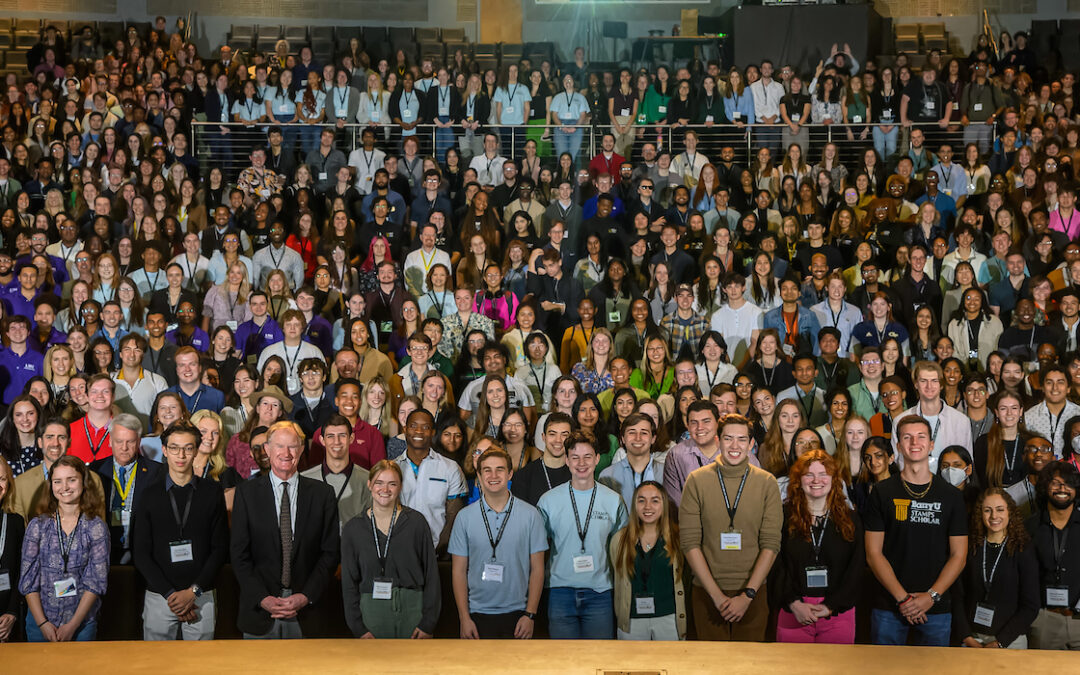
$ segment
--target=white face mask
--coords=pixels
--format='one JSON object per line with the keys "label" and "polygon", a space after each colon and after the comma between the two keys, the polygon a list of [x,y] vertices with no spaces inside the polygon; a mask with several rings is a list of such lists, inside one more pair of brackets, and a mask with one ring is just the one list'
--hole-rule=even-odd
{"label": "white face mask", "polygon": [[1071,442],[1071,446],[1075,452],[1080,452],[1080,435],[1072,438]]}
{"label": "white face mask", "polygon": [[955,487],[959,487],[966,481],[967,477],[966,471],[963,469],[955,467],[946,467],[941,471],[941,475],[947,482]]}

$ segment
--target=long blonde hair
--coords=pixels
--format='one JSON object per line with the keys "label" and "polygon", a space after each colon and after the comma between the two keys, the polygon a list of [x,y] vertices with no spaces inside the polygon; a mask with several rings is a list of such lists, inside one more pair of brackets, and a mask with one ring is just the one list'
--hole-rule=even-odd
{"label": "long blonde hair", "polygon": [[224,434],[224,428],[222,419],[218,414],[210,410],[204,409],[196,411],[189,420],[192,425],[198,426],[198,423],[205,419],[209,419],[217,425],[219,433],[218,441],[211,454],[209,460],[210,470],[209,474],[210,478],[217,480],[225,471],[228,467],[225,456],[227,440]]}
{"label": "long blonde hair", "polygon": [[363,389],[360,407],[358,413],[359,419],[369,423],[370,407],[367,394],[374,385],[382,388],[385,397],[380,416],[380,423],[379,432],[386,437],[397,435],[397,424],[390,394],[390,389],[384,377],[379,375],[369,381]]}
{"label": "long blonde hair", "polygon": [[[243,269],[243,273],[237,293],[237,304],[245,304],[251,292],[251,285],[248,279],[248,272],[247,265],[242,261],[238,259],[227,266],[225,277],[218,286],[219,292],[223,299],[228,302],[229,285],[228,278],[228,271],[234,267],[239,266]],[[275,270],[271,273],[280,272],[280,270]]]}
{"label": "long blonde hair", "polygon": [[635,507],[637,496],[645,487],[651,487],[659,491],[662,497],[662,509],[657,525],[658,533],[664,540],[664,548],[677,576],[682,572],[683,558],[679,543],[678,527],[670,513],[671,506],[662,485],[656,481],[643,481],[633,492],[632,503],[628,505],[629,517],[628,525],[616,533],[617,549],[612,563],[616,574],[633,578],[637,551],[637,543],[641,536],[644,527]]}

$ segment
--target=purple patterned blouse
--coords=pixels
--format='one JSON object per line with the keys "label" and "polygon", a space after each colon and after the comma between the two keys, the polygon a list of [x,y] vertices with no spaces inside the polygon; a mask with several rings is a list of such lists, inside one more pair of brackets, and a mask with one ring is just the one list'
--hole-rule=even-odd
{"label": "purple patterned blouse", "polygon": [[[98,597],[86,619],[95,619],[100,608],[101,598],[107,590],[107,577],[109,569],[110,537],[108,528],[100,518],[81,517],[72,537],[66,575],[57,532],[57,526],[55,517],[42,515],[31,521],[24,536],[19,591],[24,595],[35,592],[39,593],[46,618],[57,627],[71,620],[85,591],[94,592]],[[70,577],[75,578],[77,593],[71,597],[59,598],[55,596],[54,583]]]}

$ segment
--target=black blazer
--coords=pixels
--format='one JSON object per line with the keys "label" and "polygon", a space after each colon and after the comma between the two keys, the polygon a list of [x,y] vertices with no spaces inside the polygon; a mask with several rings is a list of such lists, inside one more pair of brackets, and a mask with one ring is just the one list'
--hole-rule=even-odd
{"label": "black blazer", "polygon": [[[438,117],[440,104],[438,85],[436,84],[428,91],[423,100],[420,114],[423,120],[431,122]],[[447,95],[444,101],[448,104],[450,121],[455,123],[461,120],[463,116],[460,96],[455,87],[451,84]]]}
{"label": "black blazer", "polygon": [[[3,548],[0,552],[0,569],[7,573],[10,586],[9,590],[0,591],[0,615],[12,613],[17,619],[16,624],[21,616],[20,610],[22,603],[22,597],[18,590],[19,576],[21,568],[21,552],[25,528],[25,524],[21,515],[13,513],[0,514],[0,518],[6,518],[7,524],[6,540]],[[17,624],[13,629],[13,635],[17,633]]]}
{"label": "black blazer", "polygon": [[[121,525],[113,525],[111,513],[117,493],[113,478],[114,460],[111,456],[94,462],[90,465],[90,469],[99,475],[105,496],[106,523],[109,527],[111,539],[110,564],[118,565],[125,552],[122,542],[123,529]],[[136,475],[133,487],[134,494],[129,498],[132,506],[132,521],[129,527],[128,545],[130,550],[131,538],[130,533],[134,531],[134,521],[136,517],[135,504],[139,502],[143,492],[160,477],[161,464],[143,457],[136,457]]]}
{"label": "black blazer", "polygon": [[[259,603],[268,596],[279,597],[282,589],[280,581],[282,564],[281,540],[272,486],[268,474],[240,483],[235,492],[232,520],[231,561],[240,589],[237,625],[242,632],[259,635],[269,632],[275,622]],[[330,486],[317,480],[299,476],[296,522],[294,529],[292,573],[292,591],[305,594],[311,604],[297,615],[305,637],[312,637],[313,618],[311,608],[319,603],[330,577],[340,563],[340,534],[336,498]],[[341,602],[340,598],[327,600]]]}

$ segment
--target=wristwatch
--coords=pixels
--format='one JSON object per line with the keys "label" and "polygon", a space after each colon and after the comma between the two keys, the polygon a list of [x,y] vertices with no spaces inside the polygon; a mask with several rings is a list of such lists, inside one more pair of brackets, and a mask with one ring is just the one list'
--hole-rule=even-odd
{"label": "wristwatch", "polygon": [[530,612],[526,611],[522,614],[531,620],[535,620],[536,616],[536,612]]}
{"label": "wristwatch", "polygon": [[190,588],[196,598],[200,598],[204,591],[196,584],[193,584]]}
{"label": "wristwatch", "polygon": [[756,596],[756,589],[747,587],[743,589],[743,594],[747,596],[749,599],[753,600]]}
{"label": "wristwatch", "polygon": [[931,588],[928,592],[928,594],[935,604],[939,603],[942,599],[942,596]]}

